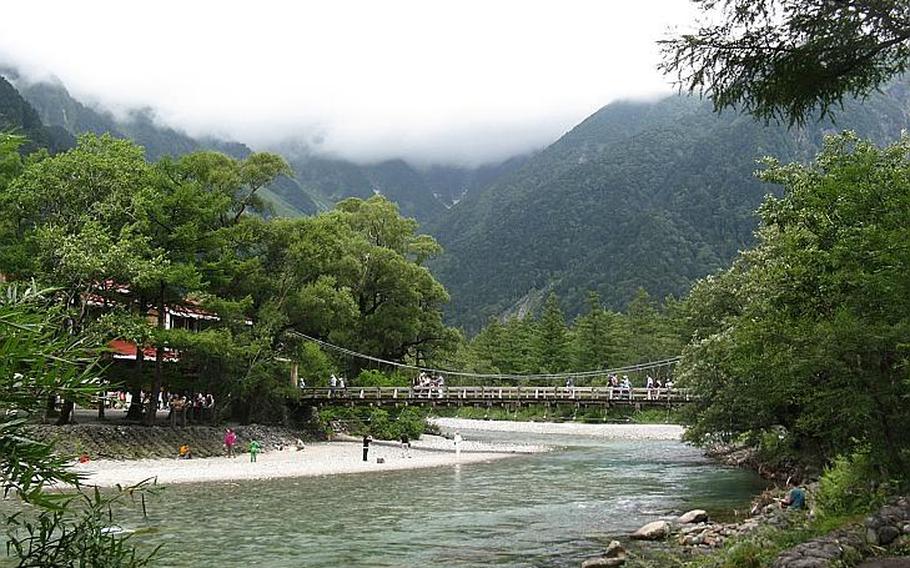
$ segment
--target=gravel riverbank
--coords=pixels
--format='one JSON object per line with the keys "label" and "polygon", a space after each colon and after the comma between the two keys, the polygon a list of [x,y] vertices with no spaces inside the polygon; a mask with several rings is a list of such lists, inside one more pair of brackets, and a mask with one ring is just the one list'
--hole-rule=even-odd
{"label": "gravel riverbank", "polygon": [[452,418],[434,418],[429,421],[444,431],[462,430],[513,432],[543,434],[577,435],[608,439],[637,440],[680,440],[684,430],[683,426],[668,424],[596,424],[574,423],[493,421]]}
{"label": "gravel riverbank", "polygon": [[[482,462],[518,455],[549,451],[547,446],[507,442],[473,441],[468,434],[461,445],[461,455],[456,457],[453,441],[447,437],[426,435],[412,442],[411,451],[405,452],[396,441],[375,441],[371,447],[368,462],[362,461],[360,439],[338,435],[335,442],[309,443],[301,453],[292,448],[263,452],[256,463],[250,463],[248,455],[243,454],[233,459],[217,456],[218,448],[205,448],[207,457],[187,460],[164,458],[131,460],[95,459],[75,466],[76,471],[86,476],[86,483],[101,486],[128,485],[152,478],[163,484],[279,478],[374,472],[449,466]],[[446,418],[437,418],[430,421],[443,431],[452,432],[457,430],[576,435],[607,439],[640,440],[679,440],[683,430],[681,426],[646,424],[589,424],[489,421]],[[220,443],[220,432],[214,432],[207,436],[216,445]]]}
{"label": "gravel riverbank", "polygon": [[[414,442],[410,451],[406,451],[394,442],[377,442],[370,446],[369,461],[362,461],[362,446],[358,440],[312,443],[302,451],[291,448],[269,451],[260,454],[256,463],[250,463],[249,454],[242,454],[235,458],[217,457],[183,460],[178,459],[96,460],[74,466],[75,471],[86,476],[85,483],[104,487],[135,484],[152,477],[160,484],[248,480],[375,472],[450,466],[490,461],[516,455],[547,451],[543,446],[497,444],[469,441],[463,443],[461,455],[455,456],[453,441],[437,436],[424,436],[421,440]],[[383,463],[378,463],[377,458],[381,458]]]}

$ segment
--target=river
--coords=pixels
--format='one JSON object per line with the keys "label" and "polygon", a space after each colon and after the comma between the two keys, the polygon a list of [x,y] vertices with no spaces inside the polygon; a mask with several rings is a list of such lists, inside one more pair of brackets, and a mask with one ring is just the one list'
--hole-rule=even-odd
{"label": "river", "polygon": [[[720,466],[702,457],[700,451],[675,441],[608,441],[578,436],[509,434],[509,440],[556,445],[557,451],[484,463],[420,470],[234,483],[189,484],[173,486],[148,501],[149,519],[126,515],[124,526],[141,529],[133,538],[144,547],[162,545],[155,566],[384,567],[578,566],[583,559],[598,553],[612,536],[627,534],[642,524],[673,512],[696,507],[726,513],[747,507],[749,499],[763,484],[751,473]],[[467,438],[497,439],[505,434],[462,431]]]}

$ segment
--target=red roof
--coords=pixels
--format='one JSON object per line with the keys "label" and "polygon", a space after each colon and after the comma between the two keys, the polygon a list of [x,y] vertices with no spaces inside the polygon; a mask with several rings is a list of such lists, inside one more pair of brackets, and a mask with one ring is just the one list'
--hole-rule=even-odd
{"label": "red roof", "polygon": [[[116,359],[135,359],[136,355],[137,347],[135,343],[126,340],[118,339],[114,339],[107,344]],[[163,355],[163,360],[169,362],[174,362],[180,360],[176,351],[171,349],[165,349]],[[156,355],[156,350],[152,347],[146,347],[142,349],[144,358],[149,359],[155,359]]]}

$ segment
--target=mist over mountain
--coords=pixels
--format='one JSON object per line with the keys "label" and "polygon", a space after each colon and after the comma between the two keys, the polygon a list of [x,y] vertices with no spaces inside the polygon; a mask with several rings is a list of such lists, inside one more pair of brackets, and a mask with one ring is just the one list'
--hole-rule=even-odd
{"label": "mist over mountain", "polygon": [[892,140],[910,125],[910,89],[904,80],[862,103],[850,102],[838,116],[837,125],[825,121],[794,131],[778,125],[766,126],[738,113],[713,114],[709,104],[694,98],[674,96],[652,103],[618,102],[606,106],[515,171],[484,188],[469,194],[431,229],[446,251],[432,266],[453,297],[448,312],[452,321],[473,331],[493,317],[534,311],[549,290],[557,292],[569,314],[579,314],[589,291],[596,291],[611,308],[624,309],[639,286],[658,298],[685,293],[694,280],[727,265],[739,250],[750,246],[757,222],[754,212],[766,194],[779,190],[754,179],[758,158],[771,155],[783,161],[808,160],[819,149],[824,133],[848,128],[880,142]]}
{"label": "mist over mountain", "polygon": [[[848,128],[880,142],[892,140],[910,125],[910,84],[899,80],[862,104],[849,101],[835,124],[827,121],[792,130],[776,125],[764,125],[737,113],[714,114],[708,104],[694,98],[674,96],[648,102],[617,101],[604,107],[542,151],[481,167],[431,165],[419,167],[400,159],[363,164],[317,154],[305,146],[290,143],[272,149],[286,156],[296,175],[282,178],[263,192],[280,216],[304,215],[327,209],[347,197],[367,198],[380,193],[396,203],[404,214],[420,220],[424,230],[436,236],[446,251],[430,265],[452,295],[447,314],[451,322],[474,331],[492,317],[519,315],[536,310],[549,290],[557,292],[570,316],[580,312],[589,291],[596,291],[611,308],[623,310],[639,286],[655,297],[684,294],[694,280],[727,265],[739,250],[751,246],[756,220],[754,212],[765,194],[778,190],[753,178],[760,156],[773,156],[784,161],[812,159],[825,133]],[[136,110],[124,118],[75,100],[61,82],[18,83],[15,71],[1,70],[14,84],[0,80],[0,127],[20,130],[31,139],[30,150],[41,146],[55,152],[72,146],[76,134],[92,132],[131,138],[145,147],[150,160],[210,148],[242,159],[253,150],[244,144],[209,138],[199,139],[159,124],[151,110]]]}
{"label": "mist over mountain", "polygon": [[75,144],[75,138],[64,129],[60,128],[47,127],[37,112],[21,95],[9,81],[0,76],[0,131],[10,131],[25,136],[27,140],[20,150],[24,153],[28,153],[40,148],[47,149],[53,153],[66,150]]}
{"label": "mist over mountain", "polygon": [[[500,175],[517,167],[523,158],[513,158],[497,164],[475,167],[434,165],[418,167],[399,159],[364,164],[320,155],[299,144],[286,144],[271,148],[286,157],[296,173],[293,178],[282,176],[262,193],[274,206],[276,214],[287,216],[306,215],[331,208],[337,202],[348,197],[367,197],[380,193],[398,204],[403,213],[425,223],[435,221],[467,193],[485,185]],[[14,67],[0,67],[0,75],[10,79],[21,96],[34,109],[25,122],[29,124],[41,124],[47,132],[35,130],[30,138],[40,141],[38,146],[66,149],[74,143],[74,136],[87,132],[130,138],[145,148],[147,157],[154,161],[166,156],[178,156],[198,150],[215,150],[241,159],[253,151],[243,143],[209,137],[195,138],[179,130],[163,125],[157,120],[153,109],[135,109],[122,118],[109,111],[84,104],[73,97],[62,82],[53,78],[36,82],[26,80]],[[49,143],[59,137],[62,142]]]}

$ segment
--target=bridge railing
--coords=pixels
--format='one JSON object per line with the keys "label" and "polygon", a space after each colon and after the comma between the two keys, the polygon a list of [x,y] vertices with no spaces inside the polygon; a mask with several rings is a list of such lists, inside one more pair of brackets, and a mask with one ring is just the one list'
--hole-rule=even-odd
{"label": "bridge railing", "polygon": [[691,395],[687,389],[645,388],[627,389],[607,386],[589,387],[481,386],[413,387],[346,387],[346,388],[310,387],[299,389],[300,399],[317,402],[340,401],[392,401],[411,402],[420,401],[429,402],[438,401],[443,402],[511,401],[528,403],[541,402],[636,402],[688,402]]}

